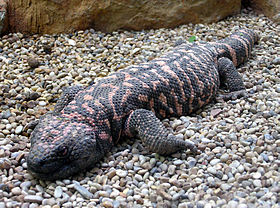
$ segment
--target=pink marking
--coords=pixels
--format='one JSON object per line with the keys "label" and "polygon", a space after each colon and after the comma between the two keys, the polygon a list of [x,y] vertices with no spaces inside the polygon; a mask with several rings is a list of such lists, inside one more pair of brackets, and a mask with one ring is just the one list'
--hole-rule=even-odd
{"label": "pink marking", "polygon": [[168,73],[174,78],[176,79],[179,85],[180,91],[181,91],[181,95],[183,100],[187,100],[186,99],[185,93],[183,87],[184,89],[184,84],[179,78],[175,72],[170,69],[171,68],[166,65],[162,67],[162,70]]}
{"label": "pink marking", "polygon": [[182,49],[177,50],[180,52],[186,53],[188,53],[190,52],[186,50],[182,48]]}
{"label": "pink marking", "polygon": [[85,117],[76,112],[69,114],[63,114],[63,116],[67,118],[72,119],[76,117],[79,121],[84,120],[86,120]]}
{"label": "pink marking", "polygon": [[[208,66],[202,62],[201,61],[200,59],[204,59],[203,58],[201,55],[199,60],[197,57],[198,56],[193,55],[195,54],[190,53],[190,55],[192,58],[193,59],[200,63],[204,68],[204,69],[208,69],[210,71],[209,67],[210,68],[209,66]],[[199,67],[198,68],[195,64],[196,69],[200,71],[199,72],[200,74],[204,74],[206,78],[206,74],[204,70]],[[207,81],[208,82],[207,85],[210,85],[215,82],[209,83],[209,80],[207,79],[205,79],[205,82]],[[202,86],[199,87],[203,87],[199,89],[203,89],[204,89],[206,83],[204,83]],[[201,91],[201,96],[205,95],[202,92],[202,90]],[[203,83],[199,81],[198,84],[199,84]]]}
{"label": "pink marking", "polygon": [[71,130],[71,128],[72,127],[69,126],[65,127],[65,128],[63,132],[63,135],[67,135]]}
{"label": "pink marking", "polygon": [[151,77],[149,74],[143,73],[142,72],[141,76],[145,77],[143,78],[148,77],[148,78]]}
{"label": "pink marking", "polygon": [[165,61],[157,60],[155,63],[161,66],[165,66],[166,64],[166,62]]}
{"label": "pink marking", "polygon": [[[200,80],[196,74],[196,73],[193,72],[194,78],[196,79],[197,83],[197,85],[200,87],[198,87],[200,91],[200,96],[204,95],[203,94],[204,87],[204,83],[201,81]],[[200,67],[195,64],[194,62],[190,61],[190,65],[191,64],[195,67],[197,71],[200,71]],[[187,68],[190,70],[190,69],[193,70],[191,68]]]}
{"label": "pink marking", "polygon": [[159,99],[163,105],[167,106],[167,98],[166,97],[162,92],[159,97]]}
{"label": "pink marking", "polygon": [[236,52],[230,45],[222,43],[224,44],[222,45],[225,45],[228,49],[232,58],[232,61],[235,66],[237,66],[237,61]]}
{"label": "pink marking", "polygon": [[71,104],[76,104],[76,100],[72,100],[74,101],[71,101]]}
{"label": "pink marking", "polygon": [[[109,79],[114,79],[118,78],[116,74],[113,73],[111,74],[106,78]],[[121,71],[121,70],[120,69],[120,71]],[[103,77],[103,79],[104,79],[104,78]]]}
{"label": "pink marking", "polygon": [[160,81],[156,80],[158,81],[151,81],[151,82],[153,86],[153,89],[155,92],[157,87],[160,83]]}
{"label": "pink marking", "polygon": [[[247,43],[242,39],[239,37],[241,36],[235,35],[231,37],[234,38],[240,41],[243,45],[245,47],[246,57],[250,57],[249,56],[248,44],[249,45],[251,44],[248,42]],[[245,40],[247,41],[249,40]]]}
{"label": "pink marking", "polygon": [[144,102],[148,102],[148,96],[146,95],[139,94],[138,96],[138,100]]}
{"label": "pink marking", "polygon": [[[158,58],[153,60],[153,63],[155,63],[159,61],[162,62],[160,61],[167,62],[165,61],[170,61],[170,59],[165,57],[160,57]],[[166,56],[170,55],[168,54],[164,55]]]}
{"label": "pink marking", "polygon": [[198,100],[199,108],[203,106],[203,105],[206,103],[199,98],[201,97],[198,97]]}
{"label": "pink marking", "polygon": [[93,114],[95,112],[92,108],[88,106],[88,103],[84,103],[83,105],[82,103],[82,107],[85,109],[87,109],[85,110],[91,114]]}
{"label": "pink marking", "polygon": [[169,80],[165,78],[158,73],[156,69],[149,70],[152,72],[163,82],[167,85],[169,85]]}
{"label": "pink marking", "polygon": [[119,89],[119,87],[111,85],[112,90],[113,89],[108,95],[108,99],[113,111],[114,117],[112,118],[119,121],[124,115],[118,116],[116,112],[115,106],[113,102],[113,97],[115,94]]}
{"label": "pink marking", "polygon": [[135,86],[134,85],[130,83],[126,82],[124,82],[123,85],[124,86],[131,88]]}
{"label": "pink marking", "polygon": [[192,102],[193,104],[194,96],[194,89],[193,89],[191,81],[189,77],[185,72],[185,70],[186,70],[188,70],[192,72],[194,74],[193,70],[191,68],[183,69],[182,69],[177,61],[174,62],[178,69],[182,71],[187,81],[188,85],[188,86],[190,89],[189,104],[189,113],[193,111]]}
{"label": "pink marking", "polygon": [[142,80],[135,77],[133,78],[131,78],[131,80],[135,80],[137,83],[137,81],[141,83],[143,88],[150,89],[150,87],[144,82]]}
{"label": "pink marking", "polygon": [[125,94],[122,98],[121,105],[125,105],[126,102],[129,97],[132,93],[131,93],[130,89],[127,89]]}
{"label": "pink marking", "polygon": [[92,100],[93,98],[94,97],[88,94],[87,93],[84,97],[84,100]]}
{"label": "pink marking", "polygon": [[111,136],[104,131],[102,131],[99,135],[99,136],[102,140],[106,140],[110,139],[111,141],[110,137]]}
{"label": "pink marking", "polygon": [[133,113],[132,111],[126,121],[125,132],[124,130],[123,134],[129,137],[133,137],[133,136],[129,129],[130,125],[130,123],[131,117]]}
{"label": "pink marking", "polygon": [[125,81],[130,79],[131,77],[131,75],[130,74],[126,72],[122,72],[123,75],[124,73],[125,78],[124,79]]}
{"label": "pink marking", "polygon": [[152,98],[149,103],[150,107],[154,113],[154,99]]}
{"label": "pink marking", "polygon": [[54,137],[52,141],[52,143],[56,143],[55,142],[60,140],[63,139],[63,136],[57,136],[59,137]]}
{"label": "pink marking", "polygon": [[129,70],[133,72],[136,72],[140,69],[132,67],[131,67]]}
{"label": "pink marking", "polygon": [[56,126],[59,122],[59,120],[57,120],[57,117],[52,118],[55,120],[51,120],[50,123],[52,126]]}
{"label": "pink marking", "polygon": [[257,40],[257,36],[254,35],[253,37],[251,34],[244,30],[240,30],[240,32],[247,34],[250,38],[256,42]]}
{"label": "pink marking", "polygon": [[89,123],[93,126],[95,126],[95,122],[92,118],[88,118]]}
{"label": "pink marking", "polygon": [[110,123],[108,119],[103,120],[104,124],[105,122],[106,124],[110,129],[111,124],[110,126]]}
{"label": "pink marking", "polygon": [[49,132],[52,134],[57,135],[61,132],[60,131],[53,129]]}
{"label": "pink marking", "polygon": [[74,110],[78,108],[78,106],[74,105],[69,105],[70,108]]}
{"label": "pink marking", "polygon": [[174,97],[176,110],[178,114],[178,115],[182,115],[182,104],[179,103],[178,98],[173,88],[171,91],[171,95]]}
{"label": "pink marking", "polygon": [[146,69],[150,67],[150,65],[148,64],[142,64],[141,67]]}

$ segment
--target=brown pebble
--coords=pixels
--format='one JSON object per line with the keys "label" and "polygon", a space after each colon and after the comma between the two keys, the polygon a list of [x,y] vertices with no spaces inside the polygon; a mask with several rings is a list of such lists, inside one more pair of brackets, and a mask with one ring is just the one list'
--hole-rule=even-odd
{"label": "brown pebble", "polygon": [[[24,156],[26,154],[24,152],[20,152],[18,156],[17,156],[15,160],[19,163]],[[25,146],[24,149],[26,146],[25,144]]]}
{"label": "brown pebble", "polygon": [[206,146],[205,144],[198,144],[198,150],[204,151],[205,150]]}
{"label": "brown pebble", "polygon": [[3,158],[5,159],[0,160],[0,168],[3,169],[7,169],[7,170],[11,168],[11,162],[7,159]]}
{"label": "brown pebble", "polygon": [[37,59],[34,57],[30,57],[27,61],[28,65],[33,69],[38,67],[40,63],[39,63],[38,59]]}
{"label": "brown pebble", "polygon": [[161,196],[165,199],[169,200],[173,200],[172,199],[171,195],[167,193],[162,189],[157,189],[157,194]]}
{"label": "brown pebble", "polygon": [[262,146],[264,145],[264,140],[260,139],[258,139],[256,143],[256,145],[261,147]]}

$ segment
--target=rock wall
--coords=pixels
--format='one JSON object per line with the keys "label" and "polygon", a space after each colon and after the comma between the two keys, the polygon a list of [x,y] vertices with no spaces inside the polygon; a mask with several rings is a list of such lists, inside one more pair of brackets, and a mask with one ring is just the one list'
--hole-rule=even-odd
{"label": "rock wall", "polygon": [[154,28],[169,27],[175,27],[182,24],[191,23],[206,23],[215,22],[228,16],[239,13],[241,8],[241,0],[149,0],[60,0],[10,0],[8,10],[9,15],[8,22],[8,32],[37,33],[55,33],[70,32],[74,30],[83,30],[88,28],[92,28],[106,32],[110,32],[119,29],[138,30]]}
{"label": "rock wall", "polygon": [[251,7],[258,12],[263,14],[271,19],[276,22],[280,23],[280,0],[248,0],[249,6]]}

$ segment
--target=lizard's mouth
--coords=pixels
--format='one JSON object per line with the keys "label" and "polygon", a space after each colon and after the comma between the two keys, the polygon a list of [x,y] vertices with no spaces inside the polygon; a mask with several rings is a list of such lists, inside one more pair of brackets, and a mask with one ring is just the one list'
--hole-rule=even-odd
{"label": "lizard's mouth", "polygon": [[[72,161],[67,161],[63,160],[46,163],[44,165],[40,165],[37,163],[32,162],[29,158],[27,160],[28,170],[31,174],[37,178],[44,180],[53,180],[66,178],[72,176],[76,174],[87,167],[87,166],[82,164],[81,159],[80,159]],[[84,160],[82,161],[88,161],[90,157],[86,157],[82,159]]]}

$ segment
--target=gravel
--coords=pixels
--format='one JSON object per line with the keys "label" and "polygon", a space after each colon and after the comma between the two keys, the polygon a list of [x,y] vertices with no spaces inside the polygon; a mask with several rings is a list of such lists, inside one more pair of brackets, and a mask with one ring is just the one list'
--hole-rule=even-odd
{"label": "gravel", "polygon": [[[0,39],[0,151],[0,208],[5,207],[130,207],[232,207],[236,208],[267,207],[280,208],[280,141],[279,137],[280,127],[280,26],[273,23],[262,15],[258,15],[248,10],[243,10],[241,14],[213,24],[184,25],[173,29],[146,30],[137,32],[119,31],[107,34],[92,30],[80,31],[70,34],[28,36],[18,33],[6,35]],[[163,120],[164,125],[171,129],[178,137],[195,143],[202,154],[193,155],[188,152],[179,152],[167,157],[147,152],[139,140],[123,141],[114,147],[110,153],[91,170],[64,180],[52,181],[44,181],[33,178],[27,170],[26,157],[30,147],[29,138],[33,121],[53,108],[64,87],[78,84],[85,85],[127,66],[151,60],[167,51],[179,42],[195,35],[197,40],[212,41],[226,37],[241,26],[259,31],[261,39],[248,62],[239,68],[250,97],[225,102],[211,103],[195,114]]]}

